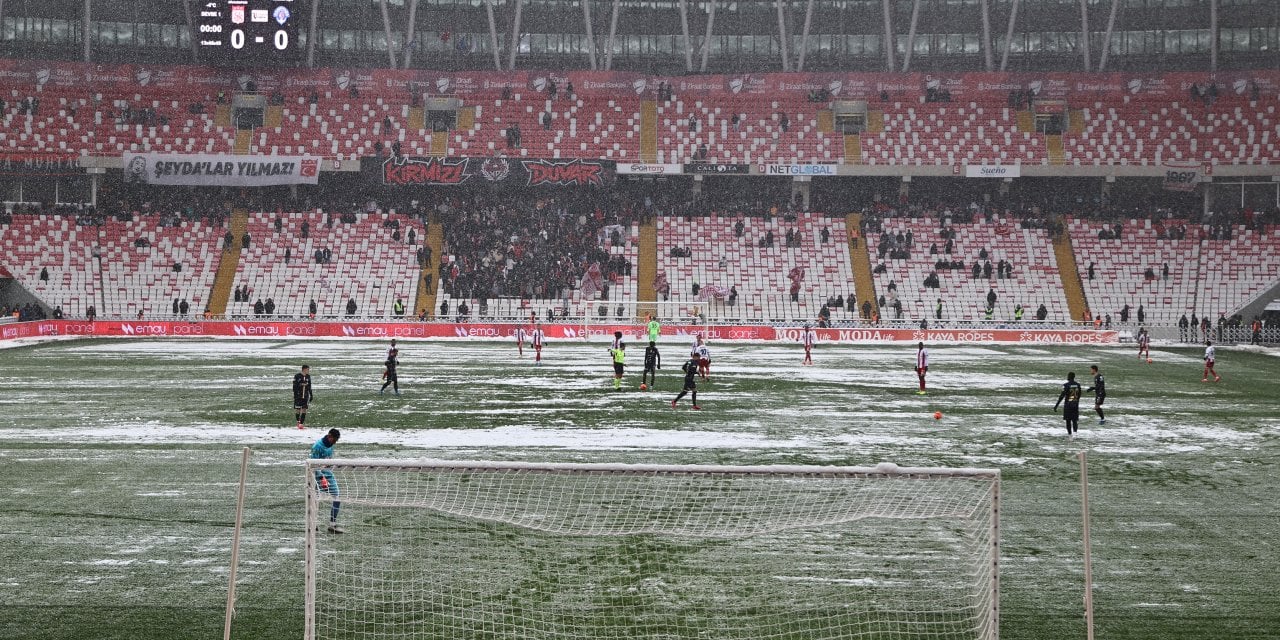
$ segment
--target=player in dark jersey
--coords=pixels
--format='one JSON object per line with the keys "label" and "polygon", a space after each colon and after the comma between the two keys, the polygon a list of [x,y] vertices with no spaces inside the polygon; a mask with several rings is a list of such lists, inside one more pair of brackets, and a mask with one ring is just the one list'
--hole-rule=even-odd
{"label": "player in dark jersey", "polygon": [[676,408],[678,401],[687,394],[691,393],[692,408],[700,411],[700,407],[697,403],[696,378],[698,374],[700,359],[691,358],[682,366],[685,376],[683,389],[671,403],[672,409]]}
{"label": "player in dark jersey", "polygon": [[1082,394],[1081,385],[1075,381],[1075,372],[1069,372],[1067,380],[1063,385],[1063,389],[1054,408],[1056,413],[1058,406],[1064,402],[1063,409],[1063,417],[1070,440],[1078,430],[1079,412],[1079,401]]}
{"label": "player in dark jersey", "polygon": [[647,383],[650,388],[656,383],[656,370],[660,370],[660,354],[655,341],[651,340],[645,351],[644,360],[644,369],[642,373],[642,385]]}
{"label": "player in dark jersey", "polygon": [[1085,390],[1087,392],[1091,391],[1095,393],[1095,410],[1099,418],[1099,425],[1105,424],[1105,417],[1103,407],[1106,395],[1104,378],[1100,372],[1098,365],[1094,365],[1090,367],[1093,375],[1093,385]]}
{"label": "player in dark jersey", "polygon": [[384,382],[379,392],[381,396],[388,386],[393,386],[395,395],[399,395],[397,370],[398,362],[398,349],[393,339],[384,362],[384,372],[383,376]]}
{"label": "player in dark jersey", "polygon": [[293,381],[293,389],[295,416],[298,430],[304,429],[307,412],[309,405],[313,399],[311,379],[308,365],[303,364],[299,373],[295,374]]}

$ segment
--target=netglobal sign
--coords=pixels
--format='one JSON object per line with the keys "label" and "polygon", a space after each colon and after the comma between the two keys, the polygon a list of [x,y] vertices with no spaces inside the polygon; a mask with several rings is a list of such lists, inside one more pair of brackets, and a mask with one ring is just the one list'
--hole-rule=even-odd
{"label": "netglobal sign", "polygon": [[966,165],[965,176],[968,178],[1015,178],[1020,177],[1020,165]]}

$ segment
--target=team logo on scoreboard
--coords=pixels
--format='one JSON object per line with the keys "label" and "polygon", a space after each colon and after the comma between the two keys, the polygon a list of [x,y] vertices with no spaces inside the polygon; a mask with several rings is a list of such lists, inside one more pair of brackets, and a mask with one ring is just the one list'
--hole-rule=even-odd
{"label": "team logo on scoreboard", "polygon": [[291,14],[288,8],[284,6],[278,6],[274,11],[273,17],[279,25],[283,26],[290,18]]}
{"label": "team logo on scoreboard", "polygon": [[828,83],[827,89],[831,96],[839,96],[839,95],[843,88],[843,81],[838,79],[832,81]]}
{"label": "team logo on scoreboard", "polygon": [[139,69],[135,74],[135,78],[139,85],[145,87],[149,85],[152,79],[152,72],[147,69]]}
{"label": "team logo on scoreboard", "polygon": [[40,69],[35,72],[35,80],[37,89],[43,88],[51,78],[51,70],[45,67],[44,69]]}
{"label": "team logo on scoreboard", "polygon": [[231,22],[234,24],[243,24],[246,19],[246,5],[230,5],[231,15]]}
{"label": "team logo on scoreboard", "polygon": [[435,84],[436,88],[439,93],[449,93],[451,83],[451,79],[447,77],[441,77],[436,79]]}
{"label": "team logo on scoreboard", "polygon": [[734,94],[739,94],[745,85],[745,80],[742,78],[735,78],[730,80],[728,84],[730,91]]}
{"label": "team logo on scoreboard", "polygon": [[544,76],[535,77],[532,81],[532,86],[535,91],[541,92],[546,90],[548,82],[547,78]]}
{"label": "team logo on scoreboard", "polygon": [[335,78],[335,85],[341,90],[347,90],[351,83],[351,76],[349,71],[340,71]]}
{"label": "team logo on scoreboard", "polygon": [[643,95],[648,87],[648,81],[642,77],[641,79],[637,79],[632,82],[632,87],[634,91],[637,95]]}

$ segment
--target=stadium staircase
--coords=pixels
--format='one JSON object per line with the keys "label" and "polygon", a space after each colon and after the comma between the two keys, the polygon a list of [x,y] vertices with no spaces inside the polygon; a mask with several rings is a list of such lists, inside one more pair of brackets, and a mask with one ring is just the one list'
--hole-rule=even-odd
{"label": "stadium staircase", "polygon": [[241,244],[240,239],[247,230],[248,220],[248,211],[241,208],[232,211],[230,222],[230,230],[233,240],[228,247],[224,247],[220,257],[215,279],[210,293],[208,305],[208,314],[213,317],[220,317],[225,315],[227,308],[227,304],[233,288],[241,251]]}
{"label": "stadium staircase", "polygon": [[1083,321],[1090,310],[1084,291],[1070,233],[1064,230],[1056,236],[1053,241],[1054,251],[1058,266],[1064,294],[1066,298],[1072,321]]}
{"label": "stadium staircase", "polygon": [[641,104],[641,141],[640,158],[641,162],[652,163],[657,162],[657,149],[658,145],[657,126],[658,119],[657,114],[657,102],[645,99]]}
{"label": "stadium staircase", "polygon": [[[421,107],[411,107],[409,110],[406,124],[408,129],[412,131],[420,131],[426,129],[425,114],[425,110]],[[458,111],[459,117],[458,128],[463,128],[462,119],[462,114],[464,111],[474,113],[471,109],[463,109]]]}
{"label": "stadium staircase", "polygon": [[1074,136],[1080,136],[1084,134],[1086,119],[1084,110],[1070,110],[1068,118],[1068,133]]}
{"label": "stadium staircase", "polygon": [[657,297],[653,282],[657,272],[657,231],[656,220],[650,219],[639,226],[639,254],[637,264],[638,281],[637,286],[637,316],[644,319],[648,313],[656,313],[656,307],[645,304],[656,302]]}
{"label": "stadium staircase", "polygon": [[283,107],[279,105],[269,105],[264,114],[264,127],[268,128],[277,129],[281,127],[283,123]]}
{"label": "stadium staircase", "polygon": [[[474,129],[476,121],[476,107],[462,107],[457,112],[456,130],[461,131],[470,131]],[[411,112],[411,123],[413,117]],[[422,111],[419,107],[418,112]]]}
{"label": "stadium staircase", "polygon": [[848,164],[853,165],[858,164],[862,164],[862,151],[861,136],[857,134],[844,134],[844,164]]}
{"label": "stadium staircase", "polygon": [[868,111],[867,115],[866,130],[869,133],[882,133],[885,128],[885,120],[883,111]]}
{"label": "stadium staircase", "polygon": [[1046,148],[1048,155],[1049,163],[1053,165],[1058,165],[1065,164],[1065,155],[1062,135],[1045,135]]}
{"label": "stadium staircase", "polygon": [[834,133],[835,129],[834,124],[834,113],[830,110],[821,110],[816,113],[817,121],[817,129],[819,132],[827,134]]}
{"label": "stadium staircase", "polygon": [[235,133],[235,139],[233,151],[238,155],[249,154],[253,136],[253,130],[241,130],[237,129]]}
{"label": "stadium staircase", "polygon": [[[851,213],[846,218],[846,227],[849,231],[849,251],[857,301],[858,313],[861,313],[862,302],[870,302],[873,313],[878,314],[877,299],[869,252],[865,245],[858,247],[855,243],[866,243],[869,239],[861,236],[861,213]],[[854,236],[854,230],[859,230],[858,236]]]}
{"label": "stadium staircase", "polygon": [[1032,112],[1028,110],[1021,110],[1017,112],[1017,128],[1019,132],[1026,133],[1035,133],[1035,127],[1034,116]]}
{"label": "stadium staircase", "polygon": [[228,127],[232,126],[232,107],[228,104],[220,104],[216,106],[214,116],[214,125],[218,127]]}
{"label": "stadium staircase", "polygon": [[[419,273],[415,303],[413,309],[415,313],[425,309],[429,317],[435,317],[436,311],[436,292],[439,288],[439,278],[438,267],[443,249],[443,230],[441,225],[432,214],[426,234],[425,246],[430,248],[432,257],[422,268]],[[431,287],[426,286],[426,279],[429,275],[431,279]]]}
{"label": "stadium staircase", "polygon": [[443,157],[447,155],[448,147],[448,132],[433,132],[430,138],[431,143],[430,152],[430,156]]}

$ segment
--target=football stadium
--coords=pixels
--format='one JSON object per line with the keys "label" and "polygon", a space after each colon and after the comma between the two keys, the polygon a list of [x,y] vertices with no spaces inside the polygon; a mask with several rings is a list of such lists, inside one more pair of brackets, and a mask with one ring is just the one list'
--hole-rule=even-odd
{"label": "football stadium", "polygon": [[1280,522],[1274,502],[1280,486],[1280,2],[1259,0],[0,0],[0,475],[13,493],[0,513],[0,639],[937,640],[1280,638]]}

